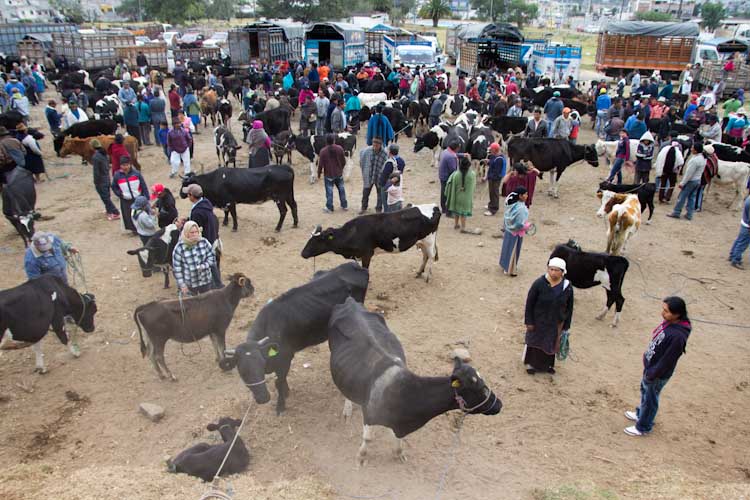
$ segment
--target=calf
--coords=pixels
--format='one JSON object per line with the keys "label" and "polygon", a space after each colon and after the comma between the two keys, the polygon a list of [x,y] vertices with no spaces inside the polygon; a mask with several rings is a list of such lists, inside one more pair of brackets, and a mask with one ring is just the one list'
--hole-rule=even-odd
{"label": "calf", "polygon": [[35,353],[36,361],[35,372],[42,374],[47,372],[44,362],[44,357],[41,346],[41,341],[50,329],[54,331],[61,343],[68,345],[71,353],[76,358],[80,356],[80,350],[76,340],[76,328],[69,333],[65,326],[66,321],[71,320],[85,332],[90,333],[95,330],[94,319],[97,308],[94,295],[87,293],[81,294],[76,290],[64,283],[62,279],[56,276],[46,274],[11,289],[0,291],[0,349],[13,349],[31,346]]}
{"label": "calf", "polygon": [[638,231],[641,223],[641,207],[637,195],[617,193],[610,191],[601,191],[596,194],[603,201],[597,213],[598,218],[607,215],[607,243],[606,252],[612,255],[618,255],[625,252],[627,243],[632,236]]}
{"label": "calf", "polygon": [[217,157],[219,160],[221,166],[228,167],[230,161],[235,168],[236,166],[236,153],[242,146],[238,144],[231,131],[227,125],[220,125],[214,129],[214,138]]}
{"label": "calf", "polygon": [[742,194],[747,188],[748,184],[748,178],[750,175],[750,164],[744,162],[734,161],[725,161],[720,159],[718,162],[717,175],[711,178],[711,184],[734,185],[735,191],[734,196],[727,206],[727,208],[731,208],[735,201],[739,201],[734,210],[741,210],[744,200]]}
{"label": "calf", "polygon": [[66,137],[84,138],[93,137],[100,135],[114,135],[118,128],[118,123],[112,119],[95,119],[77,123],[64,130],[62,133],[54,137],[53,142],[55,153],[59,156],[64,141]]}
{"label": "calf", "polygon": [[447,122],[442,122],[432,128],[422,136],[418,136],[415,140],[414,153],[418,152],[425,148],[433,150],[434,156],[434,166],[437,167],[440,153],[444,147],[447,147],[446,137],[452,126]]}
{"label": "calf", "polygon": [[750,152],[747,151],[737,146],[707,140],[705,143],[710,144],[714,147],[715,153],[719,160],[730,162],[735,162],[750,163]]}
{"label": "calf", "polygon": [[276,408],[278,415],[284,412],[289,390],[287,378],[295,354],[305,348],[325,342],[328,338],[328,325],[333,308],[350,297],[359,302],[364,302],[369,280],[369,272],[354,262],[348,262],[328,271],[317,271],[311,281],[299,287],[290,290],[268,302],[258,314],[247,335],[246,341],[226,353],[226,359],[221,363],[222,368],[229,370],[236,367],[244,384],[252,393],[257,404],[265,404],[271,400],[265,379],[266,374],[275,373],[278,398]]}
{"label": "calf", "polygon": [[[598,156],[603,157],[607,160],[607,164],[612,164],[614,163],[619,141],[606,141],[599,139],[594,145]],[[635,161],[637,149],[639,141],[635,139],[629,139],[629,158],[633,161]]]}
{"label": "calf", "polygon": [[169,288],[169,275],[172,265],[172,255],[175,247],[179,240],[180,232],[175,224],[169,224],[150,237],[144,246],[134,250],[128,250],[126,254],[133,255],[137,255],[143,277],[150,277],[154,269],[163,272],[164,276],[164,289]]}
{"label": "calf", "polygon": [[238,433],[238,429],[241,425],[241,421],[233,418],[223,417],[216,423],[209,423],[206,428],[210,431],[218,431],[224,443],[212,445],[205,443],[199,443],[181,452],[173,459],[167,461],[168,471],[174,473],[184,473],[201,479],[206,482],[212,481],[216,475],[230,475],[245,471],[249,465],[250,455],[243,440]]}
{"label": "calf", "polygon": [[4,184],[0,183],[0,195],[3,205],[2,210],[3,214],[16,230],[24,242],[24,246],[28,247],[34,234],[34,221],[39,218],[39,214],[35,211],[36,195],[35,184],[32,174],[27,170],[21,167],[16,167],[4,175]]}
{"label": "calf", "polygon": [[654,208],[654,197],[656,190],[655,183],[635,184],[617,184],[606,182],[600,182],[599,189],[601,191],[611,191],[615,193],[633,193],[637,195],[641,206],[641,214],[648,206],[649,214],[646,224],[650,226]]}
{"label": "calf", "polygon": [[428,421],[448,411],[460,409],[465,414],[497,415],[503,406],[501,402],[473,367],[455,357],[452,375],[436,377],[419,376],[408,369],[403,348],[397,337],[388,327],[382,315],[367,311],[363,305],[349,298],[344,303],[333,308],[328,330],[331,374],[335,384],[347,400],[344,409],[345,417],[351,417],[351,401],[361,406],[363,415],[363,438],[357,456],[358,465],[363,466],[366,462],[368,444],[372,441],[370,426],[379,425],[389,428],[398,440],[396,455],[401,461],[405,461],[402,438],[424,426]]}
{"label": "calf", "polygon": [[205,90],[200,98],[199,106],[201,115],[204,121],[204,128],[206,128],[208,119],[210,117],[212,121],[212,127],[216,127],[216,116],[218,109],[218,97],[215,90]]}
{"label": "calf", "polygon": [[137,307],[133,315],[140,336],[140,350],[143,357],[147,354],[160,379],[166,379],[165,372],[173,381],[177,380],[165,363],[164,348],[167,341],[171,339],[181,343],[196,342],[206,336],[210,336],[216,355],[217,364],[224,360],[226,330],[230,324],[239,301],[252,295],[255,291],[249,279],[239,272],[231,276],[229,284],[219,290],[213,290],[197,296],[151,302]]}
{"label": "calf", "polygon": [[[472,160],[478,168],[481,163],[481,160],[485,160],[488,155],[488,149],[490,145],[494,140],[494,137],[490,128],[485,125],[480,125],[472,128],[469,140],[469,147],[468,149]],[[478,172],[478,177],[483,178],[484,176],[484,172]]]}
{"label": "calf", "polygon": [[599,320],[603,320],[613,303],[617,307],[611,327],[616,327],[619,321],[623,305],[625,300],[622,294],[622,287],[625,275],[629,267],[629,261],[624,257],[603,253],[583,252],[578,244],[570,239],[566,244],[557,245],[551,254],[549,258],[560,257],[566,262],[566,277],[575,288],[585,289],[600,285],[605,289],[607,298],[605,308],[595,318]]}
{"label": "calf", "polygon": [[222,124],[226,125],[228,128],[230,125],[230,120],[232,115],[233,109],[231,104],[229,100],[225,98],[220,100],[218,107],[218,114]]}
{"label": "calf", "polygon": [[377,248],[387,252],[403,252],[416,245],[421,250],[423,258],[421,266],[416,275],[417,279],[424,274],[425,281],[429,282],[432,270],[432,261],[438,261],[438,250],[436,240],[436,234],[440,219],[440,210],[435,204],[412,206],[396,212],[365,215],[352,219],[339,228],[329,228],[324,230],[318,225],[300,254],[306,259],[329,252],[333,252],[349,259],[360,258],[364,268],[368,268]]}
{"label": "calf", "polygon": [[[286,142],[284,147],[278,147],[282,157],[285,152],[297,151],[310,162],[310,184],[313,184],[317,179],[317,159],[320,152],[326,145],[326,135],[305,136],[295,135],[291,133],[282,133],[279,137],[286,137]],[[335,143],[342,147],[348,162],[356,148],[356,135],[346,132],[335,133]],[[348,179],[348,175],[349,169],[345,167],[345,179]]]}
{"label": "calf", "polygon": [[[99,136],[83,138],[66,137],[63,142],[60,152],[60,157],[66,157],[71,154],[75,154],[90,162],[91,162],[94,153],[94,149],[90,143],[92,139],[97,139],[101,144],[104,150],[107,151],[109,147],[114,141],[114,136],[110,135],[99,135]],[[124,136],[124,144],[130,155],[132,163],[137,169],[141,169],[137,156],[138,152],[138,144],[137,139],[133,136]]]}

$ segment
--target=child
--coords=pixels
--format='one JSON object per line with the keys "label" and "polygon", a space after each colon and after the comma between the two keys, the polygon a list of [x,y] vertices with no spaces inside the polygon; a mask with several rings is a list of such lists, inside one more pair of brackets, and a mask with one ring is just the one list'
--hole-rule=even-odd
{"label": "child", "polygon": [[652,165],[652,161],[654,153],[654,142],[652,134],[647,131],[641,138],[638,145],[636,153],[635,178],[635,183],[637,184],[649,182],[650,172]]}
{"label": "child", "polygon": [[160,128],[158,134],[159,143],[162,145],[164,153],[169,161],[170,155],[167,148],[167,136],[169,131],[168,124],[165,120],[160,123]]}
{"label": "child", "polygon": [[398,211],[402,209],[403,197],[403,193],[401,181],[401,173],[396,169],[390,176],[389,185],[386,190],[387,196],[386,212],[389,213]]}

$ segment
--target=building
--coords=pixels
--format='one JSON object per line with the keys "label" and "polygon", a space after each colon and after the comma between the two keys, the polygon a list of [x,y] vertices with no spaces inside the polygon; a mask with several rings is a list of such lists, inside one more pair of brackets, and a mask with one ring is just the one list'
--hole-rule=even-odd
{"label": "building", "polygon": [[450,0],[450,7],[453,14],[459,16],[463,18],[468,18],[469,13],[470,9],[470,0]]}
{"label": "building", "polygon": [[696,0],[634,0],[631,4],[632,8],[632,12],[636,13],[643,12],[657,12],[670,14],[675,17],[687,18],[691,18],[696,4]]}
{"label": "building", "polygon": [[50,4],[48,0],[0,0],[0,21],[3,23],[14,23],[23,21],[44,22],[52,22],[61,17],[57,12]]}

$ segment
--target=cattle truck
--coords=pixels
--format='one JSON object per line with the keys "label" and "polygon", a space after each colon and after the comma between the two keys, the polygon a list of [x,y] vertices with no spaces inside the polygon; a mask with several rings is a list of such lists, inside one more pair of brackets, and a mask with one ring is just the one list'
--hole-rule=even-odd
{"label": "cattle truck", "polygon": [[524,37],[517,27],[506,23],[488,23],[484,24],[471,24],[463,26],[457,33],[457,48],[456,63],[457,73],[472,76],[476,75],[481,71],[497,66],[502,69],[519,66],[521,62],[522,46],[524,42]]}
{"label": "cattle truck", "polygon": [[596,60],[596,70],[612,77],[624,75],[636,70],[650,73],[656,69],[665,77],[676,78],[685,67],[693,62],[695,51],[698,45],[699,28],[696,23],[649,22],[641,21],[625,21],[621,22],[611,22],[603,28],[598,37]]}
{"label": "cattle truck", "polygon": [[408,31],[382,24],[378,24],[366,31],[365,36],[366,50],[368,55],[368,59],[379,63],[383,63],[393,69],[397,64],[403,64],[412,67],[418,65],[432,68],[436,68],[436,53],[432,42]]}

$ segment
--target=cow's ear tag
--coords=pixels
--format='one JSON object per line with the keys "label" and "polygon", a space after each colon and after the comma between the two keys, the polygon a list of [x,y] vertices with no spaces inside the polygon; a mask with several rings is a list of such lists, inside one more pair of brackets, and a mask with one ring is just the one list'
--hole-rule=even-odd
{"label": "cow's ear tag", "polygon": [[330,240],[334,239],[334,236],[333,235],[329,235],[328,238]]}
{"label": "cow's ear tag", "polygon": [[451,386],[454,388],[458,388],[461,386],[461,382],[460,381],[456,379],[451,382]]}
{"label": "cow's ear tag", "polygon": [[54,301],[56,300],[57,296],[56,292],[53,291],[51,295],[51,300]]}
{"label": "cow's ear tag", "polygon": [[274,357],[278,355],[278,350],[274,349],[276,348],[271,347],[268,351],[268,356],[270,357]]}

